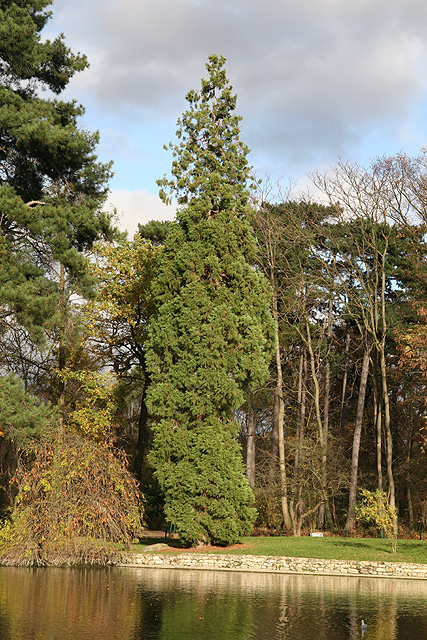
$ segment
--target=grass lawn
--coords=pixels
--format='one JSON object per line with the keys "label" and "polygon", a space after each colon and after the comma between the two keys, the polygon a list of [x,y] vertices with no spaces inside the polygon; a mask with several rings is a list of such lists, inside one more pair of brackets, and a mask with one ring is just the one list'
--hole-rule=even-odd
{"label": "grass lawn", "polygon": [[[245,554],[279,556],[301,557],[325,559],[355,560],[399,562],[427,563],[427,541],[407,539],[398,540],[397,553],[393,555],[390,541],[386,539],[331,537],[322,538],[300,537],[247,537],[242,539],[240,544],[229,548],[211,547],[206,550],[200,549],[195,550],[201,552],[229,554]],[[174,539],[159,538],[147,540],[144,544],[134,545],[134,553],[142,552],[154,543],[166,543],[178,551],[182,548],[178,540]]]}

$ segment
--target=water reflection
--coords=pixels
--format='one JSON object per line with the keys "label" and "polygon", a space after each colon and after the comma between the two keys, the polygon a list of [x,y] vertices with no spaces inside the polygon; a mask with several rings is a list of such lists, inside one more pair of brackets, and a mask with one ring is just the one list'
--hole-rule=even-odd
{"label": "water reflection", "polygon": [[140,604],[136,593],[134,581],[120,580],[120,575],[111,570],[29,569],[0,568],[0,640],[58,639],[115,638],[132,638],[135,625],[135,610]]}
{"label": "water reflection", "polygon": [[[138,569],[28,569],[0,568],[0,640],[60,639],[69,640],[158,640],[340,640],[344,638],[370,640],[417,640],[427,636],[427,582],[419,581],[318,577],[174,570]],[[361,623],[362,617],[368,624],[368,629],[362,633]]]}

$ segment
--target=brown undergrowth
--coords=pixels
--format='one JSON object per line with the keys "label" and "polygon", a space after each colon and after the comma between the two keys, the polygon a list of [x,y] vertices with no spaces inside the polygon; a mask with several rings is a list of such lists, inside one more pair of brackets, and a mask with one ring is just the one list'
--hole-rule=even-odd
{"label": "brown undergrowth", "polygon": [[18,470],[15,479],[18,489],[16,504],[11,520],[5,523],[0,530],[0,564],[19,565],[107,564],[120,559],[124,549],[129,549],[134,539],[142,535],[142,506],[137,484],[128,470],[125,455],[105,444],[94,443],[75,434],[66,434],[52,442],[39,445],[31,451],[31,463]]}

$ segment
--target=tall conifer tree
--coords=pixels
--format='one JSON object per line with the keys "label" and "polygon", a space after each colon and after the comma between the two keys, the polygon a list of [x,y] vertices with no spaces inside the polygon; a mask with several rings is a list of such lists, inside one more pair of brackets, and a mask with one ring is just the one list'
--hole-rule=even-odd
{"label": "tall conifer tree", "polygon": [[159,180],[161,198],[166,202],[174,195],[181,206],[177,215],[177,224],[171,226],[160,255],[155,293],[158,297],[159,311],[153,323],[148,349],[151,382],[149,401],[153,418],[154,440],[150,458],[165,496],[165,512],[167,519],[175,525],[185,543],[193,545],[200,543],[230,544],[251,530],[255,515],[252,492],[244,475],[242,458],[237,440],[238,426],[233,419],[233,411],[243,404],[245,391],[263,383],[267,375],[270,358],[269,344],[272,324],[269,310],[270,292],[262,275],[252,268],[256,245],[252,230],[249,197],[251,170],[247,161],[248,148],[239,139],[239,116],[235,113],[236,99],[225,73],[225,58],[211,55],[206,66],[208,77],[202,80],[201,91],[190,91],[186,97],[190,107],[178,121],[178,144],[169,144],[173,153],[172,178]]}
{"label": "tall conifer tree", "polygon": [[33,338],[41,340],[43,325],[57,306],[58,283],[54,283],[53,264],[61,264],[81,293],[85,293],[89,282],[83,253],[97,238],[111,235],[110,216],[99,210],[107,192],[107,181],[111,173],[110,166],[98,162],[95,153],[98,136],[79,128],[78,120],[85,110],[75,101],[63,101],[59,97],[73,75],[87,67],[87,59],[79,54],[75,55],[66,47],[62,35],[51,41],[42,37],[42,32],[52,13],[47,10],[52,0],[1,0],[0,5],[0,310],[2,320],[12,318],[30,331]]}

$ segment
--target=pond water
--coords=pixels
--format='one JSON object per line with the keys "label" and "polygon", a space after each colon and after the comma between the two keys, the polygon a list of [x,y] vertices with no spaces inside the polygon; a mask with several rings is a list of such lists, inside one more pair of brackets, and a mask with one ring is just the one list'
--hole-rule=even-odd
{"label": "pond water", "polygon": [[[427,637],[427,581],[392,580],[234,573],[199,571],[120,568],[92,569],[23,569],[0,567],[0,640],[265,640],[339,640],[343,639],[384,640],[421,640]],[[369,625],[365,632],[361,627],[362,618]]]}

